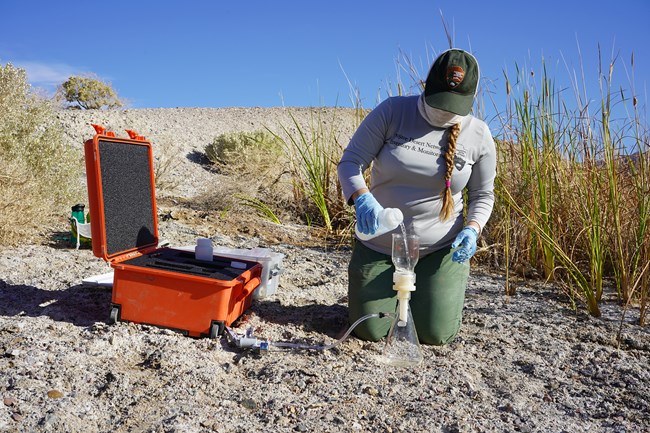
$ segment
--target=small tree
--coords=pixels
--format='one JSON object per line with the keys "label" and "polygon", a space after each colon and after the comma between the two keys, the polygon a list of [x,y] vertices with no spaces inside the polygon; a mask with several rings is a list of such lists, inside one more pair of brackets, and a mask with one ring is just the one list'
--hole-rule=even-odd
{"label": "small tree", "polygon": [[119,98],[110,85],[94,77],[88,76],[72,76],[59,87],[59,94],[69,103],[71,108],[91,109],[112,108],[122,107],[123,103]]}

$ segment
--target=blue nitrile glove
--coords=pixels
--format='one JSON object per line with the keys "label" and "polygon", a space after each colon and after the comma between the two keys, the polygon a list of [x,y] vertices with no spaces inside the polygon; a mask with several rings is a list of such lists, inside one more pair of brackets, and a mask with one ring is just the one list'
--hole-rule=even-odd
{"label": "blue nitrile glove", "polygon": [[466,226],[457,236],[453,243],[451,245],[452,248],[459,248],[452,254],[452,261],[459,263],[462,263],[468,260],[475,254],[477,247],[477,242],[478,232],[472,227]]}
{"label": "blue nitrile glove", "polygon": [[355,201],[356,218],[359,231],[364,234],[374,234],[378,228],[379,224],[378,215],[383,208],[376,200],[370,192],[366,192],[357,197]]}

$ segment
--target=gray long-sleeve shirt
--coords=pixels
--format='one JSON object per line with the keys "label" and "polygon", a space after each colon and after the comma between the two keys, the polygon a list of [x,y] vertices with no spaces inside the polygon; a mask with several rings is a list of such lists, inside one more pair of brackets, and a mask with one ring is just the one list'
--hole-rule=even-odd
{"label": "gray long-sleeve shirt", "polygon": [[[462,121],[454,159],[455,165],[451,179],[451,186],[455,207],[453,216],[442,223],[439,218],[445,182],[446,167],[444,157],[448,130],[431,126],[418,111],[418,96],[389,97],[368,114],[353,136],[338,165],[338,174],[346,200],[351,204],[351,196],[356,191],[367,186],[362,173],[372,164],[370,190],[382,207],[398,208],[404,213],[404,223],[409,230],[420,237],[420,254],[424,255],[450,245],[463,226],[463,190],[467,188],[468,209],[467,221],[475,221],[483,228],[492,211],[494,201],[493,186],[496,173],[496,153],[494,141],[487,124],[469,114]],[[364,242],[366,246],[376,251],[390,255],[393,231]]]}

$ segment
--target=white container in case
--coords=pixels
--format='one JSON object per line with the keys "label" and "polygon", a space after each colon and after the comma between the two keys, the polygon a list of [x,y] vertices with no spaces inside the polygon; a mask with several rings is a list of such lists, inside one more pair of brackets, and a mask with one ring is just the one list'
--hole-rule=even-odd
{"label": "white container in case", "polygon": [[[256,290],[254,291],[253,298],[258,299],[264,298],[273,295],[276,291],[279,284],[279,276],[282,271],[282,262],[284,254],[274,252],[267,248],[238,249],[219,246],[213,246],[213,254],[216,256],[256,262],[262,264],[261,282]],[[194,246],[189,247],[181,247],[176,249],[188,251],[194,251]]]}
{"label": "white container in case", "polygon": [[213,249],[211,239],[205,238],[198,238],[197,243],[195,249],[195,258],[198,260],[209,261],[213,261]]}

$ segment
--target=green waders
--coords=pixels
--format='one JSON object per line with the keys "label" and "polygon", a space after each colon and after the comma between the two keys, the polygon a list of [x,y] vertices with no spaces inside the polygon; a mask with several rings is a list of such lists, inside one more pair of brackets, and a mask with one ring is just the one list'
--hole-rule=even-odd
{"label": "green waders", "polygon": [[[456,335],[461,325],[464,296],[470,269],[468,262],[460,264],[451,261],[453,249],[448,247],[420,258],[416,266],[416,289],[412,294],[410,306],[419,339],[424,344],[442,345],[451,341]],[[374,251],[356,241],[348,270],[349,284],[348,291],[350,324],[366,314],[384,312],[394,313],[397,302],[392,280],[394,271],[391,257]],[[388,335],[391,321],[386,318],[371,318],[358,325],[353,332],[363,340],[377,341]]]}

